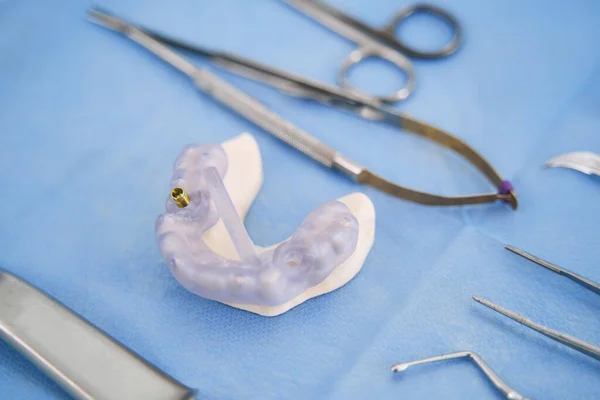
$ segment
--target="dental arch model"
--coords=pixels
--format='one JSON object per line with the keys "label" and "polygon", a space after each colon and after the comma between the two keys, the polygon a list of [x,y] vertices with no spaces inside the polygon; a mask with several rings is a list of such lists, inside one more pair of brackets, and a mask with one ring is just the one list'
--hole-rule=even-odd
{"label": "dental arch model", "polygon": [[335,201],[326,202],[312,211],[289,239],[264,249],[253,244],[243,224],[243,219],[262,185],[262,166],[260,152],[254,138],[248,134],[243,134],[220,145],[194,145],[185,147],[175,163],[171,184],[172,190],[164,213],[159,216],[156,223],[156,233],[162,254],[175,278],[188,290],[200,296],[263,315],[270,316],[278,315],[313,297],[335,290],[351,280],[360,270],[373,243],[375,212],[371,202],[365,194],[355,193]]}

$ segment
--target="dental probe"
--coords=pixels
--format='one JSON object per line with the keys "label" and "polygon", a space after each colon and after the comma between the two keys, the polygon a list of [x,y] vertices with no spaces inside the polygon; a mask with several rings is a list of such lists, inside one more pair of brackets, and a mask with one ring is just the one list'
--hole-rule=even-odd
{"label": "dental probe", "polygon": [[600,295],[600,284],[557,265],[549,262],[510,245],[505,245],[506,249],[531,261],[543,267],[560,275],[562,275],[586,288],[596,294]]}
{"label": "dental probe", "polygon": [[460,351],[457,352],[431,357],[418,360],[396,364],[392,366],[392,372],[402,372],[411,367],[416,365],[444,361],[454,359],[465,358],[472,360],[475,365],[480,369],[497,390],[503,394],[509,400],[530,400],[505,383],[495,371],[477,354],[471,351]]}
{"label": "dental probe", "polygon": [[536,331],[575,350],[600,361],[600,347],[589,343],[575,337],[549,328],[543,325],[536,323],[521,315],[495,304],[488,300],[478,296],[473,296],[473,300],[511,319]]}

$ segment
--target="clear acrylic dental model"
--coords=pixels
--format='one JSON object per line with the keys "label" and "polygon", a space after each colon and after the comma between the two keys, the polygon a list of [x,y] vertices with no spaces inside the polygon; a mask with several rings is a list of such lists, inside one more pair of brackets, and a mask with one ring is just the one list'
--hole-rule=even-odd
{"label": "clear acrylic dental model", "polygon": [[255,246],[244,227],[243,218],[262,185],[262,169],[259,150],[253,138],[246,134],[220,145],[193,145],[185,147],[175,162],[170,194],[164,214],[159,216],[156,223],[156,235],[164,258],[176,279],[188,290],[200,296],[264,315],[278,315],[308,299],[340,287],[358,273],[373,243],[374,231],[374,207],[365,195],[357,193],[338,200],[326,202],[311,212],[288,240],[265,249]]}

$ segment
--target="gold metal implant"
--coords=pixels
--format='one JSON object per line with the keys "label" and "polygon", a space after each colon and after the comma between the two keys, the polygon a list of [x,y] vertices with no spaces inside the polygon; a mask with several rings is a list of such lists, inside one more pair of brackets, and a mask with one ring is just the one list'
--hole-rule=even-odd
{"label": "gold metal implant", "polygon": [[190,198],[183,188],[177,187],[171,190],[171,197],[172,199],[179,208],[183,208],[187,207],[190,203]]}

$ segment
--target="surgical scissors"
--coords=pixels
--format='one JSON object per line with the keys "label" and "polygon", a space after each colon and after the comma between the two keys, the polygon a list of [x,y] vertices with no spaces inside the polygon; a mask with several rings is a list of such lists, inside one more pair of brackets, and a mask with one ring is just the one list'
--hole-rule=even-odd
{"label": "surgical scissors", "polygon": [[[416,4],[403,7],[396,13],[387,25],[380,29],[368,25],[318,0],[280,0],[357,44],[358,48],[351,52],[343,62],[337,76],[338,82],[341,87],[355,91],[360,91],[348,83],[347,76],[349,69],[367,58],[376,57],[389,61],[398,68],[406,77],[406,85],[394,93],[386,96],[373,96],[384,102],[394,102],[406,99],[413,90],[415,78],[412,64],[408,57],[423,59],[435,59],[445,57],[454,53],[458,48],[461,42],[461,28],[456,18],[443,9],[427,4]],[[400,24],[414,14],[430,14],[446,22],[451,29],[453,35],[450,41],[440,49],[432,51],[421,50],[407,44],[397,37],[396,30]]]}
{"label": "surgical scissors", "polygon": [[[96,8],[90,10],[91,21],[123,34],[155,54],[191,78],[200,90],[293,147],[329,168],[336,169],[352,177],[359,183],[369,185],[393,196],[421,204],[443,206],[491,203],[499,200],[510,205],[513,209],[517,209],[517,198],[509,181],[504,180],[487,161],[466,143],[443,130],[418,121],[378,102],[370,97],[307,79],[234,55],[196,47],[128,23],[107,12]],[[498,192],[450,197],[417,191],[391,182],[375,174],[306,133],[270,110],[254,98],[230,85],[206,69],[199,68],[169,48],[166,44],[208,57],[210,61],[223,68],[268,84],[292,95],[310,99],[356,113],[363,118],[379,121],[420,135],[454,151],[466,159],[482,172],[495,187]]]}

